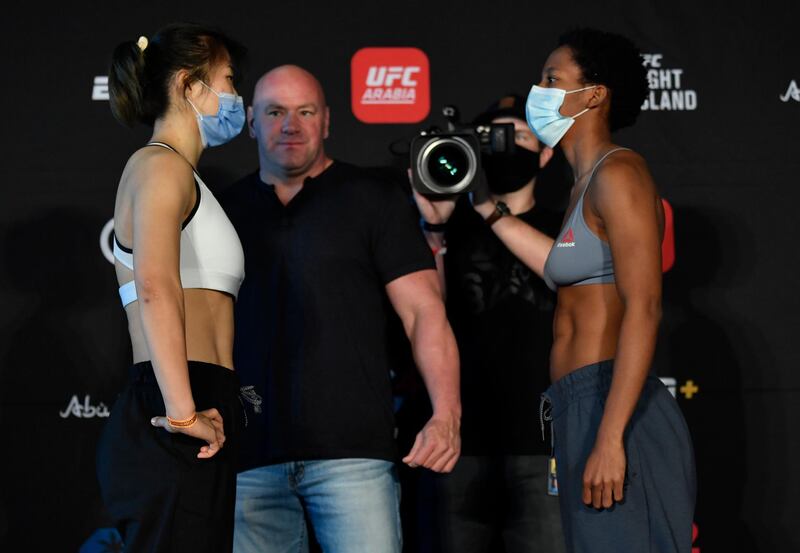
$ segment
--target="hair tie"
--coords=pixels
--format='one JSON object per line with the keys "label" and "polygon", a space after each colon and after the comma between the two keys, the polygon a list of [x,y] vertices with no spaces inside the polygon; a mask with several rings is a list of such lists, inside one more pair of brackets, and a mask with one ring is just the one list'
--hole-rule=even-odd
{"label": "hair tie", "polygon": [[149,43],[147,38],[144,36],[140,36],[137,41],[137,43],[136,43],[142,53],[146,49]]}

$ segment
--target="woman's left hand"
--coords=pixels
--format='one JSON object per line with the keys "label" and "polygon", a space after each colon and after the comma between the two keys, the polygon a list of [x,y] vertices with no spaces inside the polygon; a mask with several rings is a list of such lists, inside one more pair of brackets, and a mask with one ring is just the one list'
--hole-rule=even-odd
{"label": "woman's left hand", "polygon": [[613,503],[623,500],[623,487],[626,470],[626,457],[623,444],[620,442],[611,444],[605,443],[596,443],[594,448],[587,461],[583,476],[583,502],[598,509],[611,507]]}

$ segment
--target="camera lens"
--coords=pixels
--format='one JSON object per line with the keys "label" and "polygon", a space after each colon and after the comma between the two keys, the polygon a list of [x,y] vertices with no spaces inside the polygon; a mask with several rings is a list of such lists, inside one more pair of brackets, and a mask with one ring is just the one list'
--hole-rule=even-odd
{"label": "camera lens", "polygon": [[446,136],[444,137],[437,137],[424,146],[417,160],[417,167],[422,181],[429,191],[436,194],[457,194],[469,187],[475,176],[478,163],[477,156],[468,142],[459,136]]}
{"label": "camera lens", "polygon": [[427,164],[428,172],[437,184],[444,187],[451,187],[458,184],[465,176],[469,167],[469,161],[462,148],[452,144],[442,144],[432,150],[428,157]]}

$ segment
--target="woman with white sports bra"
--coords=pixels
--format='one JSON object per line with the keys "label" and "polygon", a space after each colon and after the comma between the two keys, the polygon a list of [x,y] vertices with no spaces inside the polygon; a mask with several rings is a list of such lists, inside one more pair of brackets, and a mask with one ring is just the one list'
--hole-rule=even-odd
{"label": "woman with white sports bra", "polygon": [[[638,49],[625,37],[592,29],[579,29],[563,34],[556,49],[547,58],[539,84],[531,88],[526,107],[527,122],[540,141],[550,147],[561,146],[576,178],[562,228],[555,241],[510,214],[506,206],[489,202],[480,190],[472,194],[474,206],[501,240],[520,259],[558,291],[549,370],[552,384],[541,400],[542,431],[546,420],[551,422],[563,531],[568,552],[691,552],[695,490],[694,456],[689,432],[677,403],[651,370],[661,312],[661,244],[664,220],[661,201],[643,157],[612,142],[611,132],[634,123],[649,87]],[[443,204],[437,212],[445,216],[449,210]]]}
{"label": "woman with white sports bra", "polygon": [[133,357],[128,384],[116,401],[97,449],[97,468],[102,497],[123,538],[126,551],[231,551],[236,477],[236,437],[241,428],[238,380],[233,370],[233,303],[245,274],[242,247],[232,225],[195,168],[204,148],[225,143],[241,132],[245,118],[243,103],[233,84],[234,71],[245,49],[217,30],[180,22],[160,29],[154,36],[123,42],[113,52],[109,77],[110,105],[115,118],[130,127],[139,122],[153,127],[152,139],[129,158],[118,185],[114,214],[114,257],[120,297],[128,318]]}

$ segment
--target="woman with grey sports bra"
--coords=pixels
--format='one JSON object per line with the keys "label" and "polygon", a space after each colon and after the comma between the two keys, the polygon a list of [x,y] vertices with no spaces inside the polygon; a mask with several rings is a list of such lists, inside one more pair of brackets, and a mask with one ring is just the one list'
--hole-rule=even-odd
{"label": "woman with grey sports bra", "polygon": [[561,35],[558,46],[546,60],[540,82],[531,88],[526,107],[528,124],[543,144],[561,147],[576,179],[562,229],[554,241],[475,193],[474,204],[506,246],[558,291],[550,372],[552,384],[541,399],[542,430],[549,421],[553,434],[562,522],[568,552],[691,552],[695,490],[694,455],[688,428],[675,400],[651,370],[661,311],[661,246],[663,219],[661,201],[644,159],[635,152],[612,144],[611,132],[634,123],[648,88],[638,49],[625,37],[592,29],[578,29]]}
{"label": "woman with grey sports bra", "polygon": [[575,205],[567,216],[560,232],[556,238],[545,263],[543,277],[550,288],[554,290],[560,286],[574,286],[590,284],[606,284],[615,282],[614,267],[610,247],[607,241],[602,239],[588,226],[584,217],[584,198],[597,169],[606,158],[615,152],[629,149],[625,148],[614,148],[603,155],[593,167]]}
{"label": "woman with grey sports bra", "polygon": [[120,297],[127,316],[133,356],[127,384],[115,402],[98,445],[96,462],[101,494],[129,552],[223,552],[232,550],[235,496],[237,439],[243,426],[238,380],[233,365],[233,304],[244,276],[243,250],[233,226],[195,168],[205,147],[226,143],[241,131],[245,117],[243,104],[233,85],[234,69],[245,49],[216,29],[178,22],[161,29],[153,36],[123,42],[114,50],[109,75],[110,105],[114,116],[129,127],[138,122],[154,127],[151,141],[131,155],[119,181],[114,211],[114,257]]}

